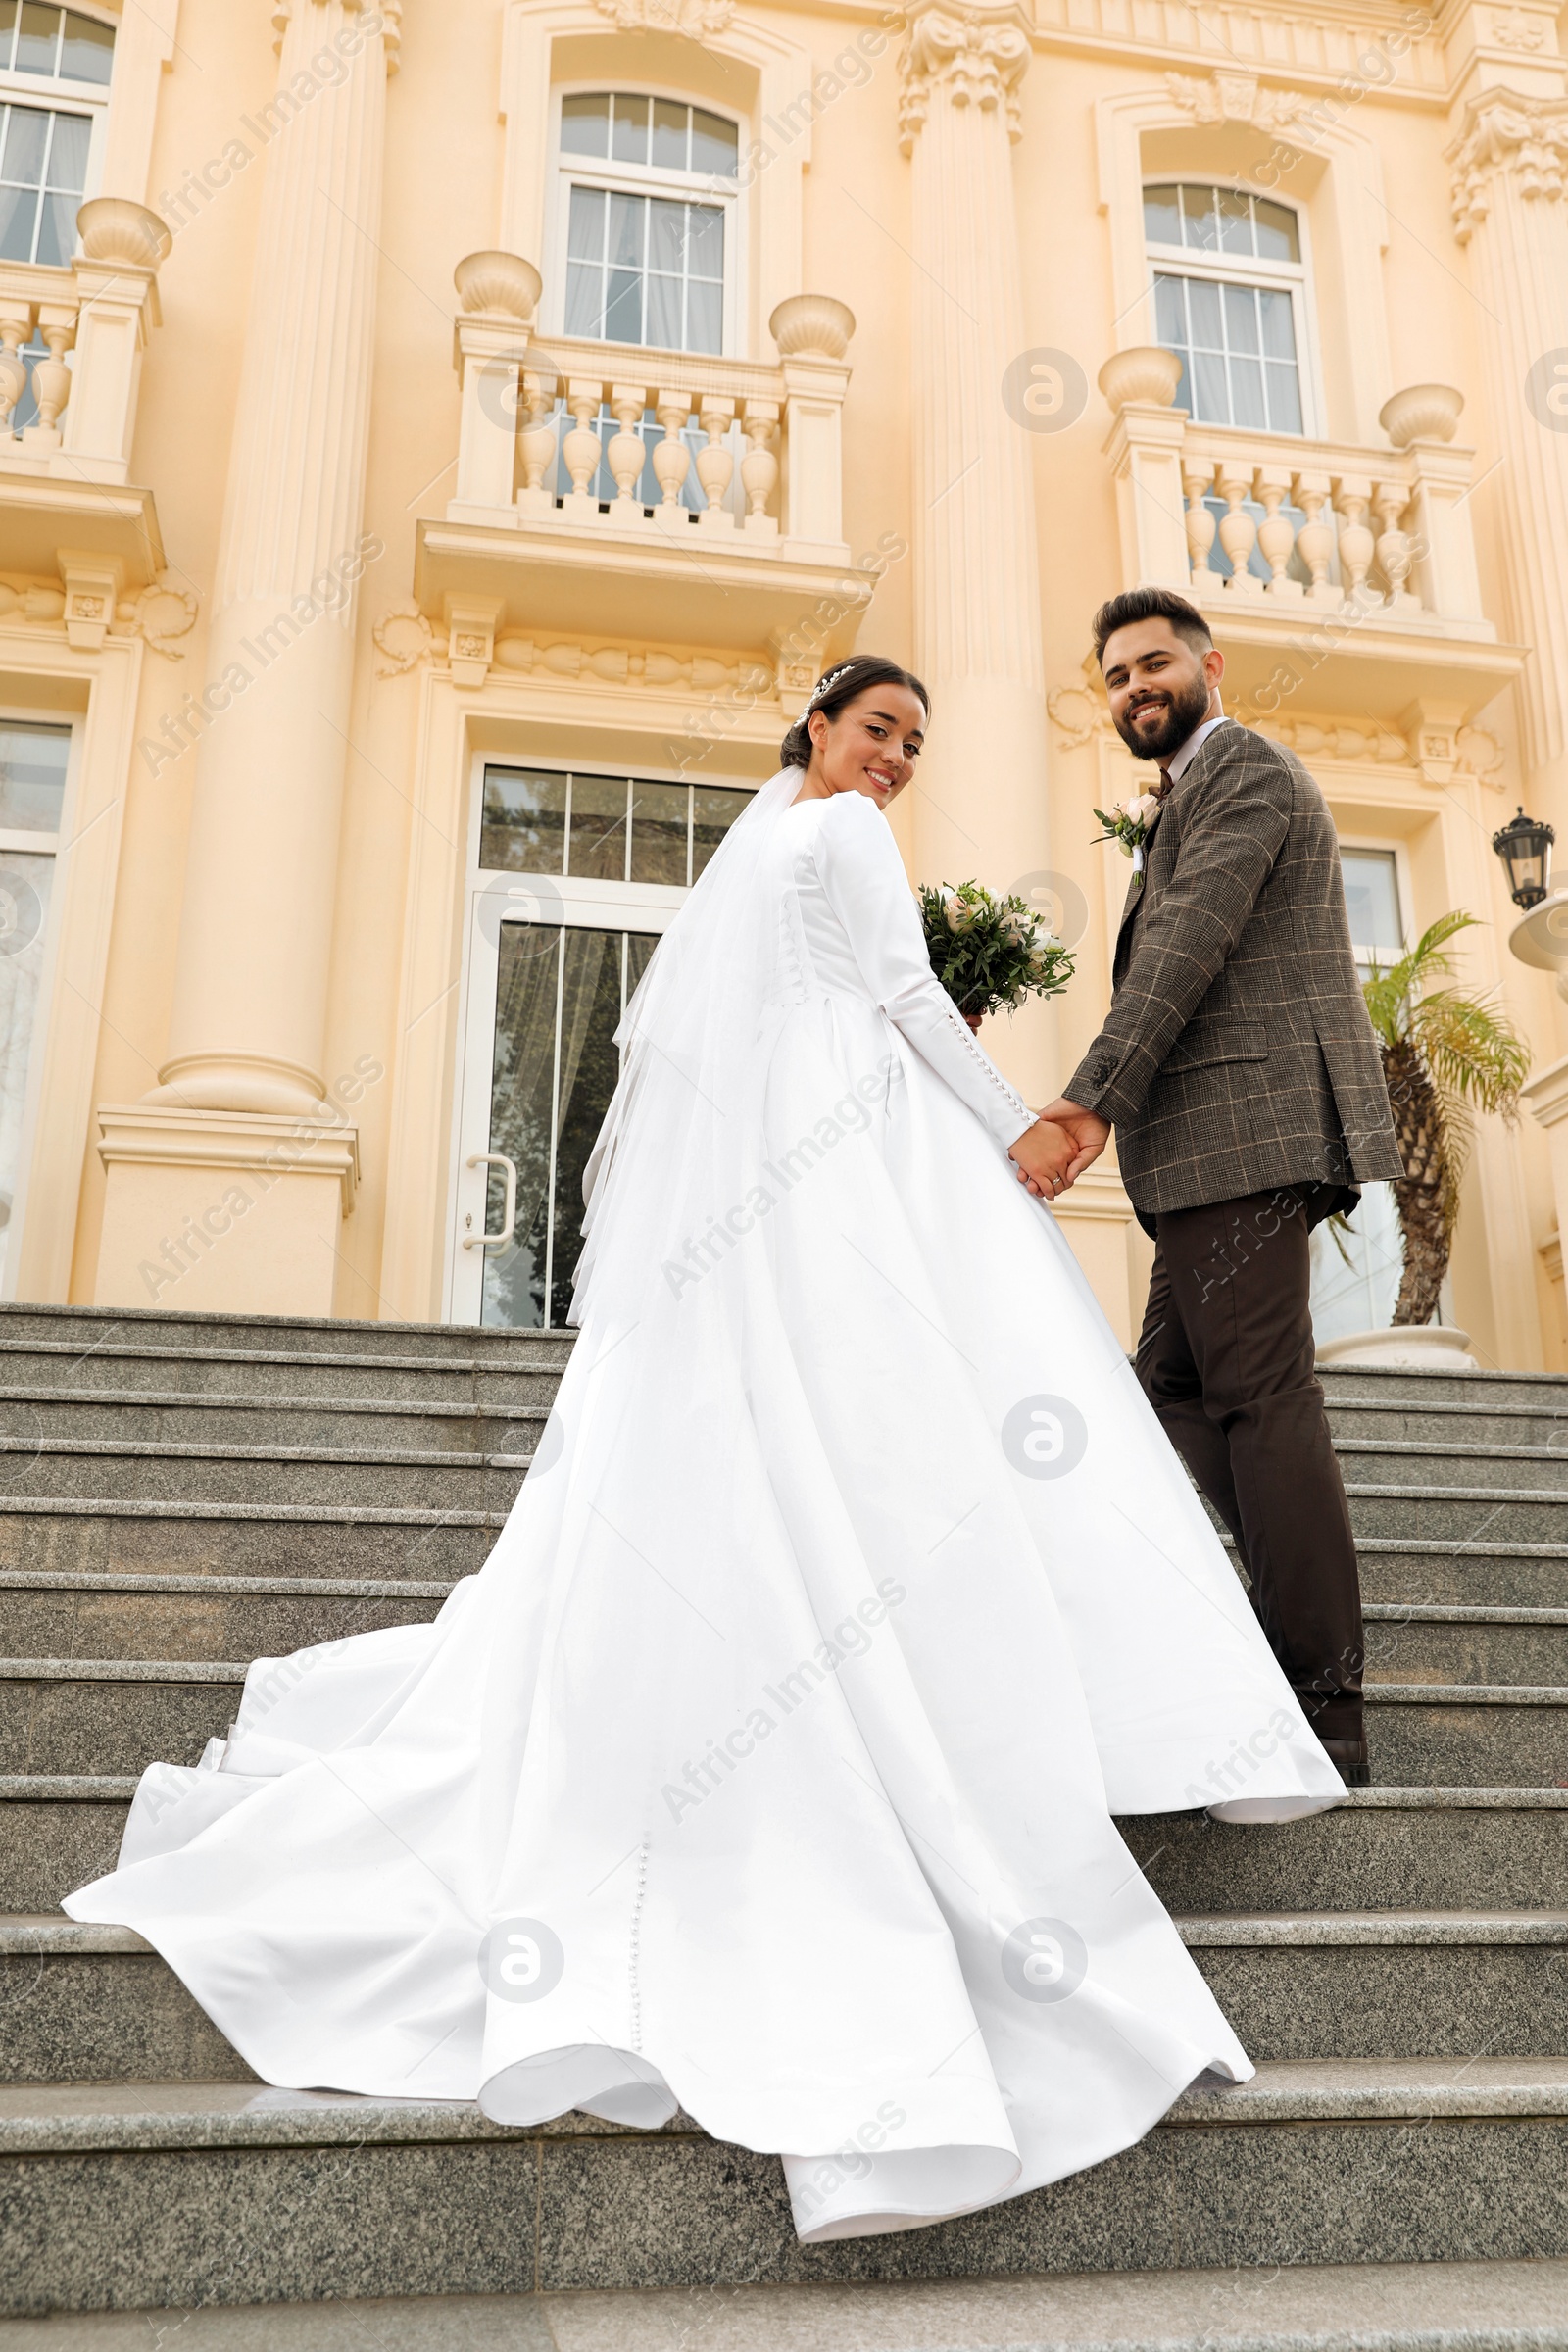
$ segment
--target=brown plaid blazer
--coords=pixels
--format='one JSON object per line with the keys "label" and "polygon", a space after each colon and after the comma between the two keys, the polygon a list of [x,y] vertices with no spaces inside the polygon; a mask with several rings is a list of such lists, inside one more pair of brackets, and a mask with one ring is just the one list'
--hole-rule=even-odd
{"label": "brown plaid blazer", "polygon": [[1063,1093],[1113,1123],[1123,1183],[1147,1231],[1157,1214],[1295,1183],[1327,1182],[1339,1187],[1338,1206],[1353,1206],[1361,1182],[1402,1177],[1379,1053],[1364,1006],[1349,939],[1337,837],[1324,800],[1298,758],[1233,720],[1214,729],[1165,798],[1146,836],[1144,879],[1130,888],[1115,946],[1112,1010]]}

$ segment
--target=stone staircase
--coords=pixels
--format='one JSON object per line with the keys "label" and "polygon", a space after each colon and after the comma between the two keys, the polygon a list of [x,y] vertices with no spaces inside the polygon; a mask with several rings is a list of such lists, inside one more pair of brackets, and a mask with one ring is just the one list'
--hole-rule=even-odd
{"label": "stone staircase", "polygon": [[1568,2346],[1568,1379],[1338,1372],[1325,1376],[1363,1559],[1372,1656],[1374,1787],[1313,1821],[1251,1829],[1175,1815],[1123,1828],[1259,2068],[1244,2087],[1196,2086],[1140,2148],[1054,2188],[942,2228],[803,2251],[795,2242],[776,2162],[713,2143],[683,2119],[646,2135],[573,2117],[536,2132],[501,2132],[467,2109],[265,2090],[136,1936],[66,1921],[60,1895],[113,1863],[135,1774],[153,1757],[192,1760],[229,1719],[250,1657],[434,1613],[453,1581],[481,1563],[520,1480],[570,1342],[542,1334],[18,1307],[0,1313],[0,2347],[146,2344],[146,2313],[184,2311],[179,2346],[521,2346],[602,2352],[704,2337],[705,2352],[1028,2345]]}

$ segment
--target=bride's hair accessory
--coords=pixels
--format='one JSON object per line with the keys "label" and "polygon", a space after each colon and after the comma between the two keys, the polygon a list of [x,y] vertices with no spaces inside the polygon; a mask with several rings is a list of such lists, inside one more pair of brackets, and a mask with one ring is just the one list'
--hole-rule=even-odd
{"label": "bride's hair accessory", "polygon": [[847,675],[855,664],[847,662],[823,676],[812,691],[803,715],[807,715],[819,705],[822,699],[839,679]]}
{"label": "bride's hair accessory", "polygon": [[914,692],[929,715],[931,707],[929,695],[920,680],[903,666],[886,658],[868,654],[855,656],[831,669],[818,682],[781,746],[781,760],[786,767],[808,768],[814,749],[808,724],[810,716],[819,710],[830,719],[865,689],[878,684],[897,684]]}

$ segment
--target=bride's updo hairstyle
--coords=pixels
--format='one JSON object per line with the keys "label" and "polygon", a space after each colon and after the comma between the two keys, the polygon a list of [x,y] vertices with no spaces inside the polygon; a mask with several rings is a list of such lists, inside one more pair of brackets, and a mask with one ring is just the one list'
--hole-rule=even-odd
{"label": "bride's updo hairstyle", "polygon": [[783,767],[808,768],[813,749],[808,722],[813,712],[820,711],[832,719],[863,691],[875,685],[894,684],[913,692],[930,715],[930,698],[923,684],[909,671],[889,659],[868,654],[856,656],[825,672],[805,709],[782,742],[780,757]]}

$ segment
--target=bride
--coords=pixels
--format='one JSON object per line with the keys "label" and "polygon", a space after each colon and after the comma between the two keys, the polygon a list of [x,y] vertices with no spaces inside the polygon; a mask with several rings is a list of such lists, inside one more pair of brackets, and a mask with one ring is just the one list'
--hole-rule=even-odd
{"label": "bride", "polygon": [[141,1781],[117,1870],[68,1898],[74,1919],[128,1924],[155,1945],[255,2072],[271,2084],[471,2102],[502,2125],[532,2126],[571,2109],[645,2128],[684,2110],[716,2138],[780,2154],[804,2241],[901,2230],[1023,2193],[1137,2141],[1204,2069],[1244,2081],[1252,2069],[1110,1817],[1206,1805],[1227,1820],[1281,1820],[1334,1804],[1342,1787],[1275,1663],[1236,1576],[1052,1217],[1020,1180],[1054,1195],[1070,1168],[1070,1140],[1029,1114],[935,982],[886,809],[912,777],[928,714],[924,689],[891,661],[859,656],[831,672],[659,949],[624,1023],[622,1075],[590,1167],[575,1348],[520,1495],[484,1570],[459,1584],[437,1618],[253,1665],[236,1724],[193,1771],[155,1764]]}

